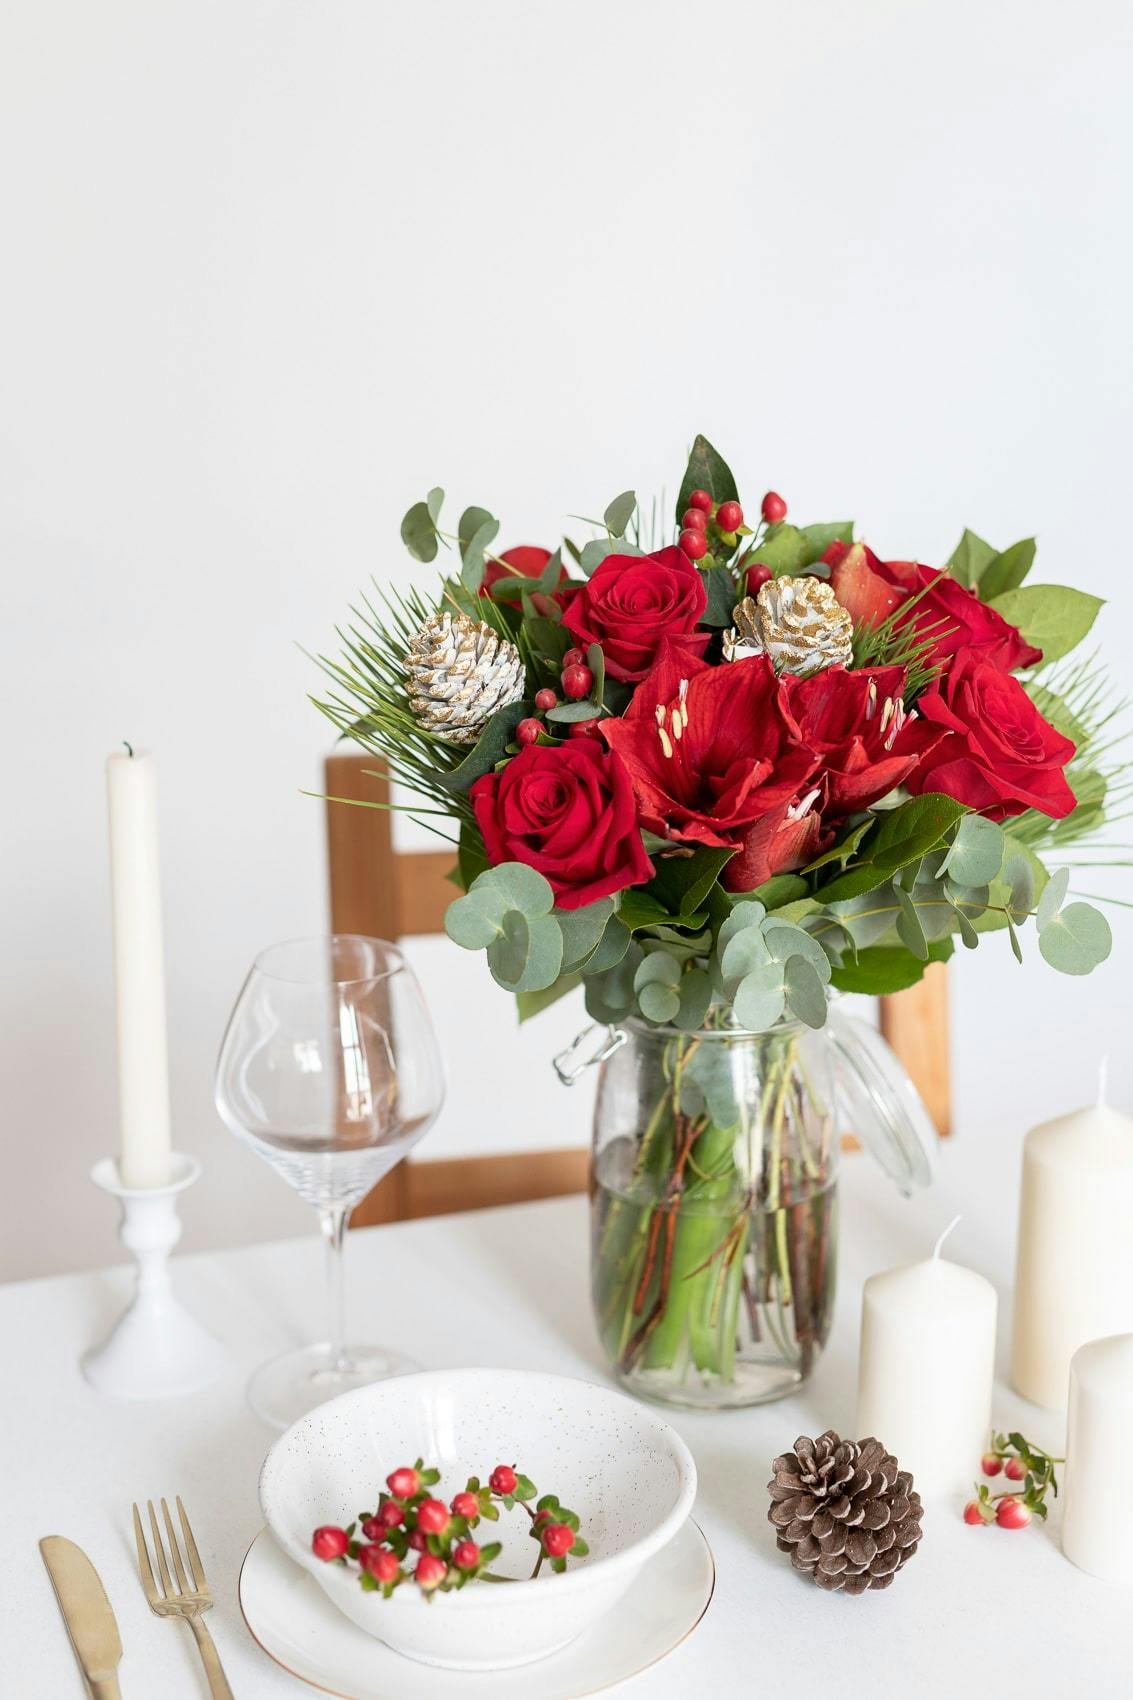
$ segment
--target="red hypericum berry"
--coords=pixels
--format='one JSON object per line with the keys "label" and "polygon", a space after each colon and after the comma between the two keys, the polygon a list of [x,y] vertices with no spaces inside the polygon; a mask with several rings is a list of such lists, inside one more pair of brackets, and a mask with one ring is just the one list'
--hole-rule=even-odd
{"label": "red hypericum berry", "polygon": [[1024,1462],[1016,1457],[1009,1457],[1004,1464],[1004,1473],[1010,1479],[1016,1481],[1023,1481],[1027,1473],[1027,1468]]}
{"label": "red hypericum berry", "polygon": [[687,529],[705,531],[707,524],[707,515],[702,509],[695,507],[688,507],[681,517],[681,527]]}
{"label": "red hypericum berry", "polygon": [[1011,1530],[1023,1529],[1031,1522],[1031,1513],[1018,1497],[1009,1495],[999,1501],[996,1510],[996,1522],[1000,1527]]}
{"label": "red hypericum berry", "polygon": [[562,676],[562,685],[565,695],[572,700],[581,700],[587,696],[593,684],[593,675],[589,667],[581,664],[572,664],[564,669]]}
{"label": "red hypericum berry", "polygon": [[774,525],[780,523],[786,516],[788,510],[786,501],[777,493],[769,490],[764,496],[761,505],[761,513],[764,520],[768,525]]}
{"label": "red hypericum berry", "polygon": [[404,1508],[393,1500],[386,1500],[379,1508],[377,1515],[377,1520],[385,1530],[399,1527],[404,1521]]}
{"label": "red hypericum berry", "polygon": [[1000,1473],[1003,1467],[1003,1460],[994,1453],[985,1453],[981,1458],[981,1470],[986,1476],[993,1477]]}
{"label": "red hypericum berry", "polygon": [[480,1555],[480,1549],[477,1543],[469,1539],[464,1539],[456,1542],[452,1553],[453,1561],[457,1568],[463,1570],[470,1570],[475,1568],[479,1561]]}
{"label": "red hypericum berry", "polygon": [[572,738],[594,738],[599,736],[598,729],[600,720],[596,717],[583,721],[570,723],[568,727],[568,736]]}
{"label": "red hypericum berry", "polygon": [[399,1560],[394,1552],[379,1544],[374,1544],[361,1547],[358,1553],[358,1560],[361,1567],[381,1583],[392,1582],[397,1575],[400,1568]]}
{"label": "red hypericum berry", "polygon": [[750,596],[757,597],[762,585],[770,581],[773,575],[771,569],[763,563],[756,563],[747,569],[746,578],[746,593]]}
{"label": "red hypericum berry", "polygon": [[450,1515],[448,1508],[441,1500],[430,1498],[421,1502],[417,1509],[417,1528],[427,1535],[433,1534],[441,1535],[448,1526]]}
{"label": "red hypericum berry", "polygon": [[719,505],[716,515],[716,522],[721,531],[733,533],[743,524],[743,510],[738,501],[727,501]]}
{"label": "red hypericum berry", "polygon": [[710,512],[713,504],[711,495],[703,489],[694,489],[688,499],[690,506],[706,513]]}
{"label": "red hypericum berry", "polygon": [[378,1516],[363,1519],[360,1525],[360,1532],[367,1541],[379,1541],[384,1538],[386,1531]]}
{"label": "red hypericum berry", "polygon": [[480,1503],[478,1497],[470,1491],[463,1491],[456,1494],[451,1503],[451,1509],[454,1515],[462,1517],[469,1520],[480,1516]]}
{"label": "red hypericum berry", "polygon": [[312,1539],[312,1550],[315,1556],[324,1561],[330,1561],[345,1555],[349,1542],[345,1529],[335,1526],[321,1526],[315,1530]]}
{"label": "red hypericum berry", "polygon": [[489,1485],[493,1493],[502,1496],[511,1495],[514,1491],[518,1480],[515,1469],[511,1465],[500,1464],[492,1473],[489,1479]]}
{"label": "red hypericum berry", "polygon": [[418,1492],[420,1484],[417,1469],[402,1466],[387,1477],[387,1486],[391,1494],[402,1500],[410,1498]]}
{"label": "red hypericum berry", "polygon": [[708,545],[706,536],[702,531],[691,529],[683,529],[679,537],[679,546],[689,559],[695,561],[704,557],[708,551]]}
{"label": "red hypericum berry", "polygon": [[519,744],[525,746],[535,743],[543,732],[543,725],[537,718],[529,717],[520,721],[516,729],[516,739]]}
{"label": "red hypericum berry", "polygon": [[563,670],[571,666],[584,664],[586,658],[584,653],[580,648],[572,647],[566,651],[562,659],[561,666]]}
{"label": "red hypericum berry", "polygon": [[558,694],[552,689],[547,687],[539,690],[535,696],[535,706],[541,712],[545,712],[556,706],[558,702]]}
{"label": "red hypericum berry", "polygon": [[575,1543],[575,1533],[568,1525],[551,1523],[542,1530],[542,1541],[544,1549],[550,1557],[564,1557]]}
{"label": "red hypericum berry", "polygon": [[447,1568],[444,1560],[426,1552],[419,1559],[414,1573],[416,1582],[426,1591],[434,1589],[444,1580]]}
{"label": "red hypericum berry", "polygon": [[549,1509],[545,1508],[536,1513],[533,1523],[533,1527],[541,1529],[545,1525],[553,1521],[553,1514]]}
{"label": "red hypericum berry", "polygon": [[965,1523],[971,1525],[983,1525],[986,1521],[979,1500],[970,1500],[964,1508],[963,1516]]}
{"label": "red hypericum berry", "polygon": [[414,1550],[422,1553],[427,1551],[427,1538],[425,1532],[418,1528],[413,1530],[408,1537],[408,1546]]}

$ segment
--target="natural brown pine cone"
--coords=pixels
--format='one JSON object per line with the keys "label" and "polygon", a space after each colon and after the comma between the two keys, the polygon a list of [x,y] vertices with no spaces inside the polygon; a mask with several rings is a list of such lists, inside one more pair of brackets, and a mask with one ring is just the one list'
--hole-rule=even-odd
{"label": "natural brown pine cone", "polygon": [[794,1567],[810,1575],[818,1586],[851,1594],[888,1587],[898,1571],[915,1552],[921,1537],[922,1504],[909,1473],[900,1470],[896,1459],[873,1437],[857,1442],[843,1441],[832,1429],[814,1440],[800,1436],[791,1452],[774,1460],[774,1478],[768,1485],[772,1503],[768,1515],[777,1532],[777,1546],[789,1554]]}

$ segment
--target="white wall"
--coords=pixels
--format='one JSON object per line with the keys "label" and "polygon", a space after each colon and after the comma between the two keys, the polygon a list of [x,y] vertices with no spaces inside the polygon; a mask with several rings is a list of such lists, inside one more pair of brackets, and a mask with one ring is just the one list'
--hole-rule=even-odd
{"label": "white wall", "polygon": [[[329,739],[303,695],[317,680],[295,643],[319,646],[368,574],[408,576],[396,529],[403,509],[433,481],[504,516],[503,541],[552,541],[565,512],[591,511],[625,486],[673,491],[690,435],[703,428],[731,455],[749,501],[774,484],[804,517],[855,516],[881,550],[941,560],[965,522],[1001,543],[1037,529],[1042,577],[1075,578],[1112,598],[1101,629],[1126,687],[1132,594],[1128,544],[1131,15],[1121,0],[1067,8],[1041,0],[700,4],[366,3],[362,0],[23,0],[0,16],[0,556],[4,570],[3,1109],[6,1131],[0,1276],[26,1275],[109,1259],[112,1213],[84,1177],[116,1137],[102,757],[122,737],[160,754],[173,1086],[179,1143],[204,1157],[207,1178],[186,1204],[187,1244],[225,1243],[303,1226],[307,1213],[221,1131],[211,1106],[211,1066],[228,1007],[258,946],[324,924],[320,805],[304,798]],[[962,1137],[992,1137],[1086,1094],[1099,1050],[1112,1049],[1114,1096],[1133,1101],[1128,994],[1133,929],[1117,910],[1118,959],[1088,982],[1061,981],[1037,961],[1022,973],[995,940],[956,971],[957,1079]],[[453,1094],[434,1152],[571,1140],[582,1133],[588,1107],[552,1083],[546,1058],[576,1025],[571,1009],[526,1032],[517,1075],[503,1078],[512,1016],[472,961],[435,940],[418,953],[448,1044]]]}

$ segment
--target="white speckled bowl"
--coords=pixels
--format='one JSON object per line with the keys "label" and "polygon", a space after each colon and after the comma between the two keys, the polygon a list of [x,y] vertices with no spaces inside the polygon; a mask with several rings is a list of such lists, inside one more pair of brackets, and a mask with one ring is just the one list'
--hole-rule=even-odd
{"label": "white speckled bowl", "polygon": [[[690,1515],[696,1491],[696,1469],[685,1443],[655,1412],[619,1393],[577,1380],[534,1372],[475,1369],[424,1373],[400,1377],[351,1391],[315,1409],[285,1432],[269,1451],[260,1477],[260,1499],[267,1526],[286,1554],[312,1574],[337,1606],[357,1625],[411,1659],[455,1669],[488,1670],[520,1665],[558,1651],[613,1607],[650,1558],[673,1538]],[[485,1479],[497,1463],[511,1463],[578,1513],[591,1552],[566,1570],[506,1585],[480,1584],[427,1600],[413,1584],[403,1584],[389,1601],[360,1589],[356,1571],[315,1559],[309,1544],[315,1526],[350,1523],[361,1509],[375,1506],[388,1472],[419,1457],[442,1471],[437,1493],[449,1500],[474,1473]],[[493,1570],[528,1579],[535,1551],[525,1513],[518,1507],[494,1525],[481,1524],[477,1535],[505,1543]]]}

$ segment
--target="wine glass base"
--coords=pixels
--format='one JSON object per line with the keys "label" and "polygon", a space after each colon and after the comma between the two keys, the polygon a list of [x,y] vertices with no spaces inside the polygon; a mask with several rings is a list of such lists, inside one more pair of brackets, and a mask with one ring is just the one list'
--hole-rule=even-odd
{"label": "wine glass base", "polygon": [[255,1414],[270,1425],[283,1430],[311,1410],[342,1393],[367,1384],[416,1371],[421,1366],[405,1354],[369,1346],[346,1346],[340,1363],[329,1344],[320,1344],[285,1353],[261,1365],[249,1382],[247,1391],[248,1403]]}

